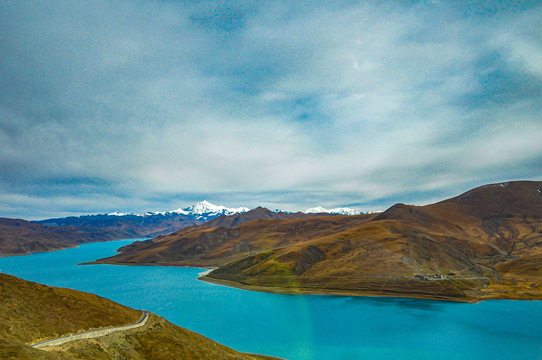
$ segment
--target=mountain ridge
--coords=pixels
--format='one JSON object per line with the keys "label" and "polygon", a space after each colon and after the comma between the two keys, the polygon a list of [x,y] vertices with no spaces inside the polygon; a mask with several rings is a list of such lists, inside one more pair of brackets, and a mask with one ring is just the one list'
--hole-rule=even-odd
{"label": "mountain ridge", "polygon": [[74,226],[65,226],[59,227],[43,225],[19,219],[0,218],[0,256],[24,255],[37,252],[60,250],[66,248],[75,247],[84,243],[114,240],[122,236],[134,234],[124,231],[107,231],[103,229],[91,228],[82,228]]}
{"label": "mountain ridge", "polygon": [[77,216],[72,216],[61,218],[55,218],[33,221],[37,223],[54,226],[73,225],[82,223],[86,224],[99,219],[116,218],[117,220],[121,218],[131,218],[137,221],[147,218],[154,218],[158,219],[163,218],[170,219],[174,219],[178,221],[192,221],[194,224],[201,223],[222,215],[232,215],[238,213],[243,213],[251,210],[245,207],[235,208],[229,208],[219,205],[215,205],[203,200],[187,207],[169,211],[157,211],[153,212],[149,211],[141,214],[133,213],[123,213],[117,211],[105,214],[93,214]]}
{"label": "mountain ridge", "polygon": [[434,204],[419,206],[396,204],[382,213],[350,216],[335,215],[310,218],[279,220],[255,220],[229,228],[222,227],[216,228],[203,227],[187,229],[142,243],[135,243],[123,249],[115,257],[100,259],[97,263],[141,264],[154,265],[166,264],[215,266],[219,268],[204,276],[205,280],[263,291],[325,293],[419,297],[460,301],[471,301],[489,298],[542,298],[542,205],[542,182],[525,181],[486,185]]}
{"label": "mountain ridge", "polygon": [[331,209],[327,209],[323,207],[319,206],[311,208],[310,208],[304,211],[304,213],[323,213],[335,215],[359,215],[369,213],[367,212],[363,212],[359,210],[353,209],[346,207],[340,207]]}
{"label": "mountain ridge", "polygon": [[[86,215],[47,219],[29,222],[25,220],[3,219],[4,225],[0,220],[0,256],[21,255],[35,252],[50,251],[77,246],[83,243],[133,238],[154,237],[173,233],[181,229],[199,225],[211,227],[234,226],[256,219],[283,219],[308,217],[326,215],[322,214],[289,213],[280,211],[273,211],[260,207],[251,210],[245,207],[235,208],[229,208],[219,205],[214,205],[204,200],[185,208],[164,212],[149,212],[142,214],[131,214],[116,212],[105,214]],[[8,223],[18,222],[27,225],[17,229]]]}
{"label": "mountain ridge", "polygon": [[[214,205],[206,200],[202,200],[184,208],[179,208],[174,210],[164,211],[149,211],[142,213],[128,213],[116,211],[104,214],[89,214],[77,216],[71,216],[60,218],[52,218],[32,221],[38,223],[55,225],[59,223],[64,219],[73,219],[97,216],[115,216],[119,217],[130,216],[146,217],[149,216],[174,214],[185,215],[193,219],[201,220],[203,222],[211,220],[219,216],[225,215],[228,216],[245,213],[251,210],[265,207],[259,206],[253,209],[246,207],[230,208],[220,205]],[[346,207],[340,207],[331,209],[327,209],[320,206],[309,208],[304,211],[293,212],[276,209],[271,212],[275,213],[290,214],[297,213],[314,214],[316,213],[338,215],[358,215],[373,212],[364,212],[360,210],[353,209]]]}
{"label": "mountain ridge", "polygon": [[222,215],[206,222],[199,226],[215,228],[224,227],[234,227],[251,221],[260,219],[267,220],[279,220],[303,218],[330,215],[323,213],[306,213],[300,212],[292,213],[288,213],[280,211],[272,211],[266,208],[260,206],[247,212],[228,215]]}

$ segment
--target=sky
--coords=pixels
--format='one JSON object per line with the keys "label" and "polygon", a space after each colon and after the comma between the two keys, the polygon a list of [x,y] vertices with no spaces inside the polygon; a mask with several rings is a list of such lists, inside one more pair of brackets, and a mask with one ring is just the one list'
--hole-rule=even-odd
{"label": "sky", "polygon": [[421,1],[393,0],[365,1],[147,1],[137,0],[45,1],[3,0],[0,7],[0,216],[34,219],[115,211],[136,212],[177,209],[204,199],[227,207],[258,206],[296,211],[319,205],[328,208],[346,206],[366,211],[383,210],[397,202],[421,205],[451,197],[483,184],[514,180],[542,180],[542,1]]}

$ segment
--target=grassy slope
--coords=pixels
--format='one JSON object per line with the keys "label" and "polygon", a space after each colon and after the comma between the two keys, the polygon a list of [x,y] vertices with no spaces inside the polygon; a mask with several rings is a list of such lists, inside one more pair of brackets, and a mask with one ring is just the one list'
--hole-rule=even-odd
{"label": "grassy slope", "polygon": [[[492,186],[477,189],[450,200],[423,207],[417,207],[398,204],[364,224],[330,236],[318,236],[309,241],[294,244],[238,260],[216,270],[206,277],[213,281],[226,281],[230,284],[237,283],[244,287],[269,290],[291,290],[332,293],[352,293],[435,298],[464,301],[488,298],[514,298],[531,299],[542,298],[542,197],[539,192],[540,182],[510,183],[506,187]],[[452,274],[447,280],[430,281],[416,280],[415,275]]]}
{"label": "grassy slope", "polygon": [[133,323],[139,319],[141,315],[140,311],[134,310],[95,295],[68,289],[51,287],[27,281],[8,275],[0,274],[0,317],[2,321],[0,325],[0,334],[3,339],[31,343],[63,334],[75,333],[79,330],[87,330],[95,328]]}
{"label": "grassy slope", "polygon": [[1,359],[73,359],[77,358],[100,359],[261,359],[266,358],[239,353],[202,336],[174,325],[153,314],[145,326],[125,332],[119,332],[96,339],[75,341],[47,351],[31,348],[27,344],[46,339],[90,329],[109,326],[116,326],[136,322],[141,315],[140,311],[134,310],[95,295],[68,289],[51,287],[30,282],[8,275],[0,274],[0,355]]}
{"label": "grassy slope", "polygon": [[128,265],[133,264],[159,265],[166,264],[188,265],[193,264],[205,266],[220,266],[226,263],[255,253],[309,240],[319,235],[330,235],[341,232],[348,228],[365,223],[376,215],[361,215],[359,216],[329,216],[287,220],[267,220],[263,219],[255,220],[233,228],[215,228],[196,227],[186,228],[166,236],[161,236],[151,240],[135,242],[120,249],[121,253],[115,256],[99,260],[92,263],[124,264]]}

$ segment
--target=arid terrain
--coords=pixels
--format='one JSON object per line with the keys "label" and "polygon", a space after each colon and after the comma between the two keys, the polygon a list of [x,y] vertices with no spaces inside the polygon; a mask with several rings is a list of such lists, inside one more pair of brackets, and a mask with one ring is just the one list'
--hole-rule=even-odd
{"label": "arid terrain", "polygon": [[0,273],[0,332],[0,359],[7,359],[196,359],[272,359],[264,356],[240,353],[195,333],[172,324],[166,320],[151,313],[146,325],[130,330],[117,332],[94,339],[78,340],[67,343],[61,346],[37,349],[29,345],[45,339],[56,338],[60,336],[80,333],[84,331],[134,323],[141,317],[141,312],[121,305],[95,295],[68,289],[45,286]]}
{"label": "arid terrain", "polygon": [[320,293],[411,297],[460,301],[473,301],[496,298],[525,299],[542,299],[542,182],[520,181],[482,186],[450,199],[424,206],[397,204],[382,213],[356,216],[330,216],[283,220],[254,220],[231,228],[190,227],[166,236],[131,244],[120,249],[120,254],[96,262],[109,264],[190,265],[218,267],[202,279],[209,281],[262,291],[294,293]]}
{"label": "arid terrain", "polygon": [[186,227],[203,223],[186,215],[175,213],[168,213],[166,214],[150,214],[146,215],[124,214],[122,216],[112,215],[84,215],[84,216],[49,219],[37,221],[38,224],[60,227],[70,226],[89,231],[101,231],[113,234],[117,239],[122,238],[152,237],[173,232]]}
{"label": "arid terrain", "polygon": [[[284,219],[307,218],[326,214],[304,213],[300,212],[294,213],[274,212],[261,207],[249,211],[232,215],[223,215],[216,217],[210,215],[186,214],[173,212],[163,213],[150,213],[143,215],[128,214],[114,215],[88,215],[49,219],[37,221],[29,221],[18,219],[0,218],[0,256],[24,255],[37,252],[52,251],[75,247],[84,243],[136,238],[153,237],[172,233],[181,229],[192,226],[196,227],[202,223],[204,219],[211,217],[213,219],[205,222],[205,227],[231,227],[242,224],[255,219]],[[202,204],[214,205],[202,201]]]}
{"label": "arid terrain", "polygon": [[51,251],[74,247],[84,243],[113,240],[118,239],[125,238],[127,234],[124,230],[112,229],[85,228],[73,226],[47,226],[19,219],[0,218],[0,256],[24,255],[37,252]]}

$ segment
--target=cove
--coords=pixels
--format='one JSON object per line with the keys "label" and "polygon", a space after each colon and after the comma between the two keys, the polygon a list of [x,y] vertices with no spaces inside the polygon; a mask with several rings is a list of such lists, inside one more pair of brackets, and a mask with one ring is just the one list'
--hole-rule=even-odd
{"label": "cove", "polygon": [[304,295],[285,295],[254,292],[210,284],[195,279],[204,269],[195,268],[99,265],[80,266],[76,264],[112,255],[116,249],[135,240],[123,240],[111,242],[88,244],[73,249],[15,257],[0,258],[0,271],[28,280],[95,293],[134,308],[149,310],[173,322],[240,351],[266,354],[294,360],[303,359],[542,359],[542,301],[518,301],[494,300],[473,304],[455,303],[427,300],[392,298]]}

